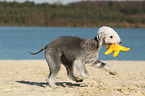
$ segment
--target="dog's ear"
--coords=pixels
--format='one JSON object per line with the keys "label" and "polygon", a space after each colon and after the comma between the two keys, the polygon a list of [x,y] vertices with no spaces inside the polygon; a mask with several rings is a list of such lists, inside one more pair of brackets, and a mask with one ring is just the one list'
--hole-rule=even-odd
{"label": "dog's ear", "polygon": [[96,37],[99,42],[99,46],[102,46],[104,42],[105,36],[105,34],[98,34],[97,37]]}
{"label": "dog's ear", "polygon": [[104,39],[105,38],[105,34],[98,34],[97,37],[98,40]]}
{"label": "dog's ear", "polygon": [[101,34],[98,34],[97,36],[97,40],[100,40]]}

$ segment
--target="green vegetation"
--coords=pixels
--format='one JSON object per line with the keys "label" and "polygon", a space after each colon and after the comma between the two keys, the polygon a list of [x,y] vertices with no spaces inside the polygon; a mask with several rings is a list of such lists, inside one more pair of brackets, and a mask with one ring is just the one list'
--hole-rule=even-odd
{"label": "green vegetation", "polygon": [[36,3],[27,1],[23,3],[13,2],[8,2],[2,1],[4,2],[0,2],[0,25],[21,26],[53,26],[74,27],[99,27],[103,25],[106,25],[114,27],[140,27],[145,28],[145,1],[123,1],[119,2],[115,1],[88,1],[73,3],[66,5],[59,5],[55,4],[51,5],[47,3],[37,4]]}

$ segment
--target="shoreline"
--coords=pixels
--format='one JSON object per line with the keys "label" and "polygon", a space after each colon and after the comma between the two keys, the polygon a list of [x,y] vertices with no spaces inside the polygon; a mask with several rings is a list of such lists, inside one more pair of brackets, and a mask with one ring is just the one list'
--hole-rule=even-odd
{"label": "shoreline", "polygon": [[[53,26],[54,25],[50,26],[52,25],[48,26],[42,25],[44,26],[38,25],[26,25],[12,24],[1,24],[1,26],[5,26],[20,27],[59,27],[74,28],[98,28],[104,25],[104,23],[100,24],[99,26],[94,24],[95,25],[88,25],[90,26],[86,25],[74,26],[73,25],[71,26],[65,25]],[[136,24],[132,23],[134,24],[130,23],[123,22],[119,23],[121,22],[115,23],[109,22],[111,23],[105,23],[105,25],[110,26],[116,28],[143,28],[144,29],[145,28],[145,24],[138,23]]]}
{"label": "shoreline", "polygon": [[[0,59],[0,61],[30,61],[28,60],[33,61],[40,61],[38,60],[43,61],[44,60],[45,62],[45,59]],[[101,61],[145,61],[145,60],[102,60],[101,58]],[[100,59],[99,58],[99,60],[100,60]]]}
{"label": "shoreline", "polygon": [[[90,76],[81,83],[77,83],[71,80],[67,77],[67,73],[63,65],[62,67],[61,65],[61,69],[56,79],[56,84],[61,88],[54,89],[48,88],[50,87],[44,88],[46,83],[46,79],[48,75],[49,71],[48,65],[44,59],[39,60],[35,60],[31,59],[32,60],[0,60],[0,87],[1,93],[0,91],[0,96],[41,96],[39,95],[46,96],[76,96],[100,96],[104,95],[105,96],[124,96],[128,95],[133,96],[144,96],[145,94],[145,74],[145,61],[130,61],[106,60],[102,60],[105,62],[109,64],[118,74],[115,76],[109,74],[103,70],[86,65],[89,75]],[[76,77],[79,75],[75,68],[74,72]]]}

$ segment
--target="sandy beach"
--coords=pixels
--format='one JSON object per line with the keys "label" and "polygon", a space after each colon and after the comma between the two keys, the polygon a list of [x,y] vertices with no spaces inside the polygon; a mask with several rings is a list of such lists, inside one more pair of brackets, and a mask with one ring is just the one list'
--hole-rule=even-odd
{"label": "sandy beach", "polygon": [[[92,67],[86,65],[87,69],[89,73],[89,78],[88,78],[81,83],[77,83],[71,80],[67,77],[65,68],[62,66],[60,71],[58,75],[57,76],[56,83],[60,88],[54,89],[48,88],[50,87],[45,88],[46,80],[47,77],[49,72],[49,69],[45,60],[0,60],[0,96],[145,96],[145,61],[103,61],[109,64],[115,69],[118,74],[119,75],[115,76],[109,74],[103,70],[102,70]],[[77,71],[75,69],[75,76],[79,75]]]}

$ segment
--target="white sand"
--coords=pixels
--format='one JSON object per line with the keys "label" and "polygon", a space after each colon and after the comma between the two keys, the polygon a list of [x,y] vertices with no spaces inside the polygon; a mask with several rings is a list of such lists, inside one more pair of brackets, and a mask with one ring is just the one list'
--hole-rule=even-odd
{"label": "white sand", "polygon": [[[118,75],[117,76],[113,76],[102,70],[95,68],[87,66],[87,69],[89,73],[89,78],[85,80],[81,83],[77,83],[69,79],[66,75],[66,71],[64,67],[62,66],[60,71],[58,75],[57,76],[57,85],[61,87],[60,88],[54,89],[48,88],[50,87],[44,88],[44,87],[46,83],[46,79],[49,72],[49,69],[45,60],[0,60],[0,96],[129,96],[145,96],[145,61],[104,61],[106,62],[112,66],[118,73]],[[79,75],[78,74],[75,70],[75,75]]]}

